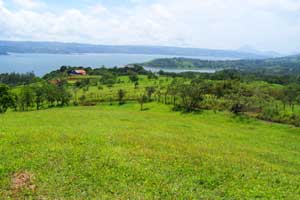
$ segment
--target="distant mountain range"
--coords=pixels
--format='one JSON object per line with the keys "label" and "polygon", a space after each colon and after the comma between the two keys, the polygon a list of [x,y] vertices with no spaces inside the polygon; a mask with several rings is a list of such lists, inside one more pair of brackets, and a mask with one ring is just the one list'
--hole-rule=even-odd
{"label": "distant mountain range", "polygon": [[38,53],[61,54],[86,53],[115,53],[134,54],[169,55],[178,56],[203,57],[219,59],[261,59],[275,56],[273,55],[257,52],[251,52],[243,50],[215,50],[211,49],[191,48],[174,47],[162,46],[133,46],[129,45],[127,46],[105,45],[98,45],[86,44],[72,43],[50,42],[32,42],[10,41],[0,41],[0,53],[4,54],[7,53]]}
{"label": "distant mountain range", "polygon": [[251,53],[259,55],[262,55],[268,57],[278,57],[282,56],[282,55],[274,51],[260,51],[249,45],[245,45],[241,47],[236,51],[247,53]]}
{"label": "distant mountain range", "polygon": [[300,74],[300,55],[293,55],[295,56],[280,57],[276,58],[262,59],[258,59],[226,60],[220,61],[206,60],[186,58],[178,57],[180,58],[167,58],[157,59],[147,62],[138,64],[144,67],[156,68],[161,69],[193,69],[214,69],[218,70],[227,69],[235,69],[245,71],[258,72],[262,72],[276,74]]}

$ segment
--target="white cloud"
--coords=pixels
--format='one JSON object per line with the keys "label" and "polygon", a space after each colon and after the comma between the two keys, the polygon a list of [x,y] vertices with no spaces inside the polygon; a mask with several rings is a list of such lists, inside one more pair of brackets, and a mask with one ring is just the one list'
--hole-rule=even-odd
{"label": "white cloud", "polygon": [[300,1],[298,0],[249,0],[249,2],[258,7],[263,8],[269,10],[273,10],[273,9],[285,11],[291,12],[300,11]]}
{"label": "white cloud", "polygon": [[132,8],[126,8],[106,7],[100,4],[80,9],[71,9],[56,13],[43,10],[35,10],[44,3],[31,0],[13,0],[22,4],[22,10],[14,11],[7,9],[0,1],[0,39],[37,40],[49,40],[117,44],[141,44],[164,45],[190,46],[208,48],[220,48],[224,49],[237,48],[245,44],[249,44],[259,48],[286,51],[292,51],[300,46],[300,0],[294,0],[184,0],[161,0],[151,4],[144,4],[142,0],[134,0],[137,4]]}
{"label": "white cloud", "polygon": [[23,9],[37,9],[45,6],[46,5],[42,2],[37,0],[12,0],[14,3],[15,4]]}

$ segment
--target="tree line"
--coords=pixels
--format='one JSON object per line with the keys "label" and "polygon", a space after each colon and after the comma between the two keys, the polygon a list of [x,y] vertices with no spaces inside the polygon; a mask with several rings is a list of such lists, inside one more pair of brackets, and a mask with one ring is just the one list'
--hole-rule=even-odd
{"label": "tree line", "polygon": [[27,111],[34,108],[34,107],[38,110],[44,107],[64,106],[69,105],[72,96],[70,92],[69,92],[67,88],[66,83],[62,82],[56,85],[47,83],[44,82],[32,85],[25,85],[15,88],[15,91],[12,91],[10,87],[1,83],[0,88],[0,113],[5,113],[9,107],[16,111]]}
{"label": "tree line", "polygon": [[0,74],[0,83],[10,85],[12,86],[19,85],[29,84],[40,81],[40,78],[36,77],[34,73],[33,72],[29,72],[27,73],[6,73]]}
{"label": "tree line", "polygon": [[[298,110],[296,111],[295,107],[300,105],[300,85],[296,84],[290,84],[286,86],[280,87],[261,86],[256,83],[244,83],[237,79],[214,81],[200,78],[190,79],[182,79],[176,78],[165,88],[158,88],[155,94],[157,101],[167,104],[173,104],[174,110],[181,110],[185,112],[190,112],[199,111],[203,109],[216,110],[227,110],[235,114],[250,114],[255,116],[258,118],[271,121],[287,123],[300,126],[300,114]],[[292,111],[290,112],[286,111],[288,107]]]}

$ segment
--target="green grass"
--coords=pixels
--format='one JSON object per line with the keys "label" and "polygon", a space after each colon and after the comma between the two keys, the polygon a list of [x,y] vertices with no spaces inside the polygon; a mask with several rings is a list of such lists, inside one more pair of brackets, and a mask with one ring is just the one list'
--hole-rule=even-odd
{"label": "green grass", "polygon": [[24,190],[17,194],[20,199],[177,199],[300,199],[300,129],[290,126],[269,123],[241,117],[235,117],[228,113],[217,113],[206,111],[196,114],[184,114],[177,112],[172,112],[168,106],[152,103],[145,106],[150,109],[140,113],[138,104],[126,104],[122,106],[114,106],[102,105],[95,107],[70,107],[20,113],[9,112],[0,116],[0,199],[7,199],[15,197],[11,188],[11,178],[14,173],[25,171],[34,175],[33,183],[37,186],[36,191]]}
{"label": "green grass", "polygon": [[[84,89],[81,89],[77,92],[77,97],[80,98],[80,96],[85,95],[87,100],[99,100],[108,102],[110,98],[117,100],[118,91],[121,89],[125,91],[125,98],[128,99],[136,99],[141,95],[145,93],[145,88],[151,86],[160,87],[164,87],[166,88],[168,84],[170,84],[173,79],[171,78],[164,77],[160,77],[157,79],[148,79],[147,76],[140,75],[139,78],[139,84],[137,88],[135,88],[134,83],[131,82],[128,76],[120,76],[118,79],[122,82],[114,84],[113,87],[108,87],[104,85],[101,85],[101,89],[98,88],[98,86],[90,86],[88,87],[88,91],[84,91]],[[74,94],[74,90],[70,89],[70,93]]]}

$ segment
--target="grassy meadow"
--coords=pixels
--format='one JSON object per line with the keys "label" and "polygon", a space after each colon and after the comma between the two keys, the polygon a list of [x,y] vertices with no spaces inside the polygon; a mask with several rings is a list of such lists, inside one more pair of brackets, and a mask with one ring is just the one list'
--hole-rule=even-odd
{"label": "grassy meadow", "polygon": [[[147,110],[140,112],[139,104],[129,103],[121,106],[104,104],[93,107],[69,107],[27,112],[9,112],[4,115],[0,115],[0,199],[214,199],[287,199],[296,200],[300,198],[300,129],[292,126],[265,122],[245,117],[238,117],[226,112],[204,111],[200,113],[185,114],[172,111],[170,106],[154,103],[149,103],[144,106]],[[14,173],[30,173],[30,187],[20,190],[12,189],[12,178]]]}

